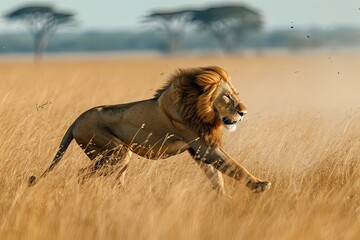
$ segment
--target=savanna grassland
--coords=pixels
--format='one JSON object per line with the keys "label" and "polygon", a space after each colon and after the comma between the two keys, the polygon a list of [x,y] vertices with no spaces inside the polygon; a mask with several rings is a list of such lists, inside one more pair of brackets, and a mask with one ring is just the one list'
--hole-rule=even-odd
{"label": "savanna grassland", "polygon": [[[160,57],[50,59],[40,63],[23,60],[0,60],[0,239],[233,239],[360,239],[360,55],[322,54],[313,55],[299,54],[295,55],[174,57],[170,58]],[[120,188],[113,176],[92,178],[81,184],[78,180],[78,171],[91,163],[77,145],[72,143],[59,165],[45,178],[32,188],[27,188],[27,180],[30,175],[39,175],[48,167],[66,130],[77,116],[87,109],[97,105],[121,103],[150,98],[174,70],[180,67],[201,66],[220,65],[228,71],[244,102],[248,108],[248,113],[236,132],[223,134],[225,150],[256,176],[272,182],[272,189],[257,195],[225,176],[226,188],[229,196],[218,196],[200,169],[187,153],[159,161],[150,161],[133,155],[129,165],[125,188]]]}

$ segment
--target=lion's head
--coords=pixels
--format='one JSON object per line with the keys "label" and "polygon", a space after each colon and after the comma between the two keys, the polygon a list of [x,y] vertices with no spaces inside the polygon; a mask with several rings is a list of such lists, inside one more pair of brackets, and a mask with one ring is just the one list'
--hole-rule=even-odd
{"label": "lion's head", "polygon": [[214,66],[208,67],[181,69],[173,75],[165,86],[157,91],[155,98],[159,99],[163,95],[168,96],[176,107],[184,121],[204,139],[209,145],[221,145],[221,131],[223,126],[232,131],[236,129],[236,124],[242,120],[247,111],[245,106],[239,99],[237,90],[233,86],[226,71],[220,67]]}

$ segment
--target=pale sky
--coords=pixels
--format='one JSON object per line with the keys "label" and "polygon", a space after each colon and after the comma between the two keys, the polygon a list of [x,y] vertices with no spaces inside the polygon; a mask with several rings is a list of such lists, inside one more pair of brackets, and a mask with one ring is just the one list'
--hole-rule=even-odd
{"label": "pale sky", "polygon": [[[313,26],[326,29],[336,28],[338,26],[350,25],[351,26],[360,27],[360,0],[267,0],[239,1],[233,0],[228,3],[243,3],[258,10],[262,13],[266,29],[271,29],[284,27],[288,28],[292,25],[297,28],[303,28]],[[83,30],[110,30],[127,29],[139,27],[145,26],[140,22],[141,18],[152,10],[160,9],[174,9],[184,7],[198,7],[200,8],[213,5],[226,3],[226,1],[200,0],[114,0],[58,0],[56,1],[36,1],[36,3],[53,3],[57,9],[71,10],[77,13],[77,18],[80,24],[76,31]],[[0,16],[24,3],[34,2],[35,1],[13,0],[0,0]],[[24,31],[23,25],[16,23],[10,23],[2,18],[0,20],[0,33],[11,31]]]}

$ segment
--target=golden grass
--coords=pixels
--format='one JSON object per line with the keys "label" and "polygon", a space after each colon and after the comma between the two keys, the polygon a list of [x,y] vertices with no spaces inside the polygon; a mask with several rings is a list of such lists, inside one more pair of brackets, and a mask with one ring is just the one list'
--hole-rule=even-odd
{"label": "golden grass", "polygon": [[[359,55],[309,55],[279,56],[150,58],[144,59],[53,60],[38,64],[25,61],[0,62],[0,239],[277,239],[360,239],[360,233],[360,82]],[[231,197],[219,196],[211,190],[210,184],[197,166],[186,153],[161,161],[149,161],[133,155],[129,167],[125,189],[120,189],[112,176],[92,178],[83,184],[78,183],[77,176],[79,169],[91,163],[73,142],[58,167],[31,189],[26,184],[29,175],[40,175],[48,166],[66,129],[80,113],[96,105],[133,101],[151,97],[155,89],[161,86],[174,69],[179,67],[219,65],[228,70],[249,110],[248,114],[235,133],[224,133],[225,149],[255,175],[272,182],[272,189],[262,194],[254,194],[231,179],[226,178],[226,189]]]}

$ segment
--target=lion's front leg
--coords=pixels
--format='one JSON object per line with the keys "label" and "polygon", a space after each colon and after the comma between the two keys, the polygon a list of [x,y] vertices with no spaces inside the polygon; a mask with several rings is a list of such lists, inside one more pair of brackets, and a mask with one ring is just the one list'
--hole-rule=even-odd
{"label": "lion's front leg", "polygon": [[[256,177],[251,174],[241,165],[234,160],[222,149],[220,147],[216,148],[208,148],[205,144],[197,143],[192,145],[193,149],[188,152],[194,152],[193,156],[196,160],[201,161],[212,166],[222,173],[239,181],[243,183],[251,190],[256,193],[262,192],[270,188],[271,184],[270,182],[262,180]],[[197,151],[193,150],[197,148]]]}
{"label": "lion's front leg", "polygon": [[241,182],[245,183],[246,186],[251,190],[256,193],[259,193],[264,191],[270,189],[271,185],[271,183],[267,181],[264,181],[256,177],[251,174],[243,167],[239,164],[230,163],[222,160],[222,158],[211,163],[209,163],[221,172]]}
{"label": "lion's front leg", "polygon": [[249,181],[246,185],[246,186],[254,192],[257,193],[263,192],[264,191],[270,189],[271,185],[271,183],[267,181],[263,181],[255,177]]}
{"label": "lion's front leg", "polygon": [[197,159],[195,155],[195,151],[194,151],[191,149],[187,150],[190,154],[195,160],[195,161],[201,169],[205,175],[210,181],[214,190],[221,194],[225,194],[224,184],[224,180],[222,174],[211,165],[209,164],[204,163],[204,162]]}
{"label": "lion's front leg", "polygon": [[221,160],[217,160],[212,163],[209,163],[212,165],[221,172],[241,182],[245,183],[246,186],[251,190],[256,193],[259,193],[264,191],[270,189],[271,185],[271,183],[267,181],[264,181],[256,177],[251,174],[243,167],[239,164],[230,163],[225,161]]}
{"label": "lion's front leg", "polygon": [[202,170],[206,176],[210,181],[214,190],[221,194],[225,194],[224,184],[224,180],[222,174],[211,165],[205,163],[201,161],[196,161],[196,162]]}
{"label": "lion's front leg", "polygon": [[264,181],[256,177],[251,174],[241,165],[234,160],[221,148],[216,148],[213,152],[209,154],[208,159],[204,161],[209,161],[209,163],[221,172],[235,179],[244,183],[251,190],[256,193],[260,193],[271,188],[271,183],[267,181]]}

